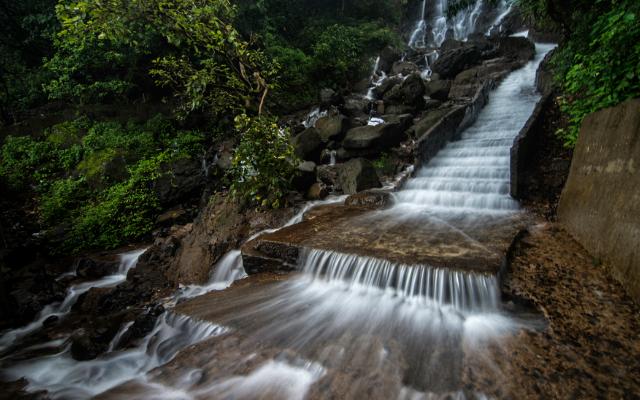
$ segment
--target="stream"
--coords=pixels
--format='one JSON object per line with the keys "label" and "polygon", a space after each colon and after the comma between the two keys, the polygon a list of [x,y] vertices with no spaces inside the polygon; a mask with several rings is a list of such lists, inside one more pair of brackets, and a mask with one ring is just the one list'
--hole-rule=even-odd
{"label": "stream", "polygon": [[[487,346],[500,346],[500,338],[521,329],[537,329],[540,321],[506,310],[500,300],[500,281],[498,272],[474,272],[436,267],[427,264],[390,262],[383,257],[371,257],[309,247],[300,254],[296,272],[283,279],[229,287],[238,280],[247,279],[240,250],[231,251],[218,262],[207,285],[182,287],[163,303],[175,308],[159,317],[153,330],[133,348],[118,349],[118,342],[132,323],[123,325],[104,355],[92,361],[77,362],[71,358],[68,337],[38,345],[38,349],[57,349],[51,354],[33,358],[17,357],[4,365],[0,373],[5,380],[27,379],[29,392],[44,390],[54,399],[116,398],[139,399],[292,399],[316,398],[427,399],[483,399],[487,396],[464,387],[467,361],[478,357],[486,368],[498,368],[482,355]],[[368,223],[391,230],[394,226],[436,224],[454,233],[466,246],[484,248],[472,234],[489,226],[509,225],[520,212],[518,203],[509,196],[510,147],[540,98],[534,87],[536,68],[553,46],[536,44],[536,58],[507,77],[494,92],[474,123],[413,175],[395,195],[393,207],[363,216]],[[30,325],[0,335],[0,352],[5,352],[20,339],[40,329],[47,318],[66,316],[80,295],[93,287],[110,287],[122,283],[144,249],[122,254],[117,274],[71,286],[64,301],[47,306]],[[436,15],[424,3],[421,18],[410,40],[415,47],[428,40],[427,26],[433,24],[432,36],[440,43],[443,2],[436,4]],[[455,29],[456,35],[464,36],[473,30],[482,1],[478,1]],[[306,211],[315,206],[343,202],[344,196],[308,204],[284,226],[298,224]],[[501,2],[500,19],[508,12],[508,2]],[[320,116],[319,109],[307,123]]]}

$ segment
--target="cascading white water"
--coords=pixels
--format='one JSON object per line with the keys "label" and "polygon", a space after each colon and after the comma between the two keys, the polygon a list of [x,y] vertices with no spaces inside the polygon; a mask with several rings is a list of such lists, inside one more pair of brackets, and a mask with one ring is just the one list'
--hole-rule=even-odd
{"label": "cascading white water", "polygon": [[416,177],[408,181],[402,190],[396,193],[397,207],[413,206],[424,210],[446,214],[461,214],[510,213],[519,210],[519,204],[509,196],[510,172],[510,149],[515,138],[528,119],[540,97],[534,86],[533,77],[539,63],[553,45],[537,45],[537,54],[534,60],[521,69],[510,74],[491,95],[488,104],[480,113],[475,123],[463,132],[460,139],[450,143],[416,173]]}
{"label": "cascading white water", "polygon": [[118,269],[115,274],[106,276],[98,280],[80,283],[69,287],[66,297],[62,302],[51,304],[46,306],[39,312],[34,321],[23,327],[5,332],[0,338],[0,353],[13,345],[20,339],[40,329],[44,321],[53,316],[62,317],[69,313],[71,309],[81,295],[93,288],[102,288],[115,286],[125,281],[128,271],[136,266],[139,257],[147,250],[142,249],[121,254]]}
{"label": "cascading white water", "polygon": [[314,127],[316,122],[321,118],[327,116],[328,112],[326,110],[322,110],[318,107],[317,107],[313,109],[312,109],[303,122],[303,126],[306,128]]}
{"label": "cascading white water", "polygon": [[29,383],[27,390],[31,392],[47,389],[49,398],[70,400],[91,398],[131,379],[139,378],[153,369],[168,362],[183,348],[226,332],[225,328],[209,323],[195,321],[187,317],[166,313],[159,317],[152,332],[148,335],[134,348],[108,353],[94,360],[81,362],[75,361],[70,355],[70,344],[60,353],[35,359],[15,362],[8,368],[0,371],[2,378],[12,380],[26,378]]}
{"label": "cascading white water", "polygon": [[[447,37],[449,30],[452,30],[454,39],[459,40],[466,40],[468,36],[477,31],[479,18],[488,8],[487,4],[482,0],[475,0],[471,6],[465,9],[459,11],[456,15],[451,18],[447,18],[450,0],[436,0],[432,2],[423,1],[420,10],[421,13],[411,34],[408,42],[408,46],[415,49],[434,48],[440,47]],[[499,29],[501,23],[511,10],[512,6],[512,1],[508,0],[500,0],[493,10],[497,15],[487,34],[491,33],[492,30]]]}
{"label": "cascading white water", "polygon": [[498,311],[498,281],[496,276],[463,272],[448,269],[434,268],[430,266],[398,264],[379,259],[319,250],[310,250],[303,258],[301,270],[310,277],[341,286],[346,290],[357,291],[379,290],[408,302],[439,307],[451,306],[460,311]]}

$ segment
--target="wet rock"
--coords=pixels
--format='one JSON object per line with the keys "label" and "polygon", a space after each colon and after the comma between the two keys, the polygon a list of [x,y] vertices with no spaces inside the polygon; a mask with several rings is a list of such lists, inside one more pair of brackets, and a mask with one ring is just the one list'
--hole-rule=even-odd
{"label": "wet rock", "polygon": [[137,342],[147,336],[155,327],[158,317],[166,311],[162,305],[153,305],[148,311],[137,316],[133,323],[122,336],[117,344],[117,349],[129,348],[135,346]]}
{"label": "wet rock", "polygon": [[317,129],[313,127],[310,127],[292,139],[292,144],[294,148],[295,154],[303,160],[307,160],[315,162],[320,162],[321,153],[324,148],[323,142]]}
{"label": "wet rock", "polygon": [[353,194],[363,190],[380,187],[381,185],[375,169],[370,161],[362,158],[356,158],[358,159],[353,159],[341,165],[338,174],[338,180],[344,193],[349,194]]}
{"label": "wet rock", "polygon": [[200,161],[191,159],[183,158],[162,167],[164,174],[154,182],[154,189],[162,206],[171,206],[191,197],[198,195],[206,182],[206,178],[203,173]]}
{"label": "wet rock", "polygon": [[401,114],[394,114],[388,113],[390,114],[385,114],[381,117],[386,123],[391,124],[399,124],[402,130],[405,130],[411,125],[413,118],[412,114],[407,113]]}
{"label": "wet rock", "polygon": [[400,104],[417,108],[424,106],[424,101],[423,97],[425,92],[425,86],[423,81],[419,74],[412,74],[405,79],[401,84],[395,86],[386,93],[383,99],[385,103],[389,105]]}
{"label": "wet rock", "polygon": [[354,194],[348,197],[345,201],[345,206],[353,206],[370,208],[374,209],[378,209],[385,208],[389,206],[393,203],[393,199],[390,193],[382,191],[367,190],[359,193]]}
{"label": "wet rock", "polygon": [[420,71],[419,67],[415,63],[404,61],[398,61],[393,64],[391,71],[392,75],[396,75],[400,74],[405,76]]}
{"label": "wet rock", "polygon": [[119,261],[113,259],[111,260],[106,259],[88,258],[78,258],[76,265],[76,273],[77,277],[91,280],[95,280],[107,275],[111,275],[117,271],[119,266]]}
{"label": "wet rock", "polygon": [[75,361],[86,361],[94,359],[107,350],[107,346],[103,343],[95,343],[91,338],[84,335],[80,335],[72,339],[72,344],[70,348],[71,355]]}
{"label": "wet rock", "polygon": [[451,88],[451,84],[452,84],[450,80],[435,80],[437,81],[432,81],[426,84],[426,94],[432,99],[440,101],[446,101],[449,96],[449,92]]}
{"label": "wet rock", "polygon": [[481,60],[481,53],[477,47],[473,46],[464,46],[466,47],[457,48],[443,52],[437,60],[433,63],[432,68],[433,72],[437,73],[443,79],[453,79],[458,74],[466,69],[478,64]]}
{"label": "wet rock", "polygon": [[380,150],[389,148],[397,145],[406,138],[402,124],[397,122],[393,123],[385,123],[374,126],[369,125],[352,129],[348,131],[343,142],[343,147],[347,150],[360,150],[365,149]]}
{"label": "wet rock", "polygon": [[49,327],[50,327],[58,323],[60,318],[54,314],[43,321],[42,326],[46,328]]}
{"label": "wet rock", "polygon": [[300,164],[297,168],[298,174],[293,180],[292,184],[295,189],[302,193],[306,193],[309,188],[316,182],[316,164],[311,161],[305,161]]}
{"label": "wet rock", "polygon": [[321,200],[328,196],[328,190],[325,184],[320,182],[317,182],[312,185],[311,186],[307,192],[307,193],[306,197],[310,200]]}
{"label": "wet rock", "polygon": [[340,136],[343,134],[346,129],[348,122],[345,116],[339,114],[337,115],[333,115],[320,118],[316,123],[315,127],[319,135],[321,140],[326,143],[332,140],[341,140]]}
{"label": "wet rock", "polygon": [[340,190],[338,179],[338,172],[340,168],[340,165],[323,165],[317,167],[317,177],[320,182],[325,184],[329,188],[335,190]]}
{"label": "wet rock", "polygon": [[387,78],[381,82],[378,86],[373,89],[374,96],[377,98],[383,98],[386,93],[393,87],[402,83],[402,78],[397,76],[393,76]]}

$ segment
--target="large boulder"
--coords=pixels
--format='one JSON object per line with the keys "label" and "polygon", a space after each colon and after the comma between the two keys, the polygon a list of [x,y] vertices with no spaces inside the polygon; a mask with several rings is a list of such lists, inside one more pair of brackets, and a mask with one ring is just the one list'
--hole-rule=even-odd
{"label": "large boulder", "polygon": [[373,89],[373,93],[376,98],[383,98],[386,93],[392,88],[397,85],[400,85],[403,81],[402,77],[396,76],[392,76],[385,79],[377,86]]}
{"label": "large boulder", "polygon": [[411,74],[400,84],[395,86],[386,93],[383,98],[385,103],[390,105],[399,104],[417,108],[424,106],[424,100],[425,86],[420,74]]}
{"label": "large boulder", "polygon": [[389,73],[394,63],[402,57],[401,52],[397,49],[390,46],[387,46],[381,51],[378,66],[379,71],[384,71],[385,73]]}
{"label": "large boulder", "polygon": [[320,162],[321,154],[324,148],[324,144],[317,129],[313,127],[308,128],[298,135],[292,138],[292,144],[296,155],[303,160],[307,160],[315,162]]}
{"label": "large boulder", "polygon": [[448,99],[450,90],[452,84],[450,80],[434,80],[436,81],[431,81],[427,83],[426,88],[426,94],[432,99],[441,101],[445,101]]}
{"label": "large boulder", "polygon": [[498,41],[498,53],[502,56],[519,62],[524,63],[534,58],[536,52],[534,43],[525,37],[501,37]]}
{"label": "large boulder", "polygon": [[345,116],[338,114],[336,115],[332,115],[326,116],[321,118],[316,122],[315,127],[322,141],[326,143],[332,140],[340,140],[340,136],[344,133],[348,124],[348,121]]}
{"label": "large boulder", "polygon": [[356,158],[358,159],[353,159],[341,165],[338,174],[338,179],[340,186],[345,194],[353,194],[368,189],[380,187],[381,185],[375,169],[371,162],[362,158]]}
{"label": "large boulder", "polygon": [[482,55],[479,49],[474,46],[466,46],[464,47],[456,48],[443,52],[437,60],[432,64],[432,71],[438,74],[443,79],[452,79],[461,72],[480,63]]}
{"label": "large boulder", "polygon": [[163,165],[162,169],[164,173],[155,181],[154,185],[155,191],[162,206],[172,206],[192,197],[199,195],[206,183],[206,176],[203,170],[201,162],[198,160],[183,158],[169,164]]}
{"label": "large boulder", "polygon": [[330,88],[325,88],[320,91],[319,97],[321,105],[325,108],[332,106],[336,106],[342,103],[343,99],[341,95]]}
{"label": "large boulder", "polygon": [[406,61],[398,61],[393,64],[391,71],[392,75],[409,75],[420,71],[419,67],[415,63]]}
{"label": "large boulder", "polygon": [[342,108],[343,112],[348,116],[354,118],[366,116],[369,110],[370,105],[370,101],[360,96],[350,96],[345,99],[344,104]]}
{"label": "large boulder", "polygon": [[300,164],[297,168],[297,174],[292,183],[294,188],[301,193],[305,193],[316,181],[316,164],[311,161],[305,161]]}
{"label": "large boulder", "polygon": [[430,129],[443,119],[453,108],[446,107],[433,110],[426,112],[410,130],[414,137],[419,138]]}
{"label": "large boulder", "polygon": [[342,144],[345,149],[350,150],[373,149],[380,150],[396,146],[405,139],[403,125],[399,122],[385,123],[374,126],[369,125],[355,128],[348,131]]}

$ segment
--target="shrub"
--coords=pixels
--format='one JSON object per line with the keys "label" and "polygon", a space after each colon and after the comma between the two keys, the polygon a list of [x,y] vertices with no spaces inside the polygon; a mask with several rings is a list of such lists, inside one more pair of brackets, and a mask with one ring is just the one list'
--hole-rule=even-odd
{"label": "shrub", "polygon": [[232,192],[251,203],[267,207],[278,208],[284,204],[284,198],[290,188],[292,180],[296,172],[296,166],[299,161],[296,157],[289,140],[290,134],[288,130],[278,126],[275,119],[263,116],[251,118],[243,114],[235,118],[236,129],[241,139],[234,156],[231,172],[232,183]]}
{"label": "shrub", "polygon": [[577,139],[581,123],[585,116],[598,110],[615,105],[623,101],[640,95],[640,4],[632,1],[615,2],[610,12],[595,16],[595,21],[584,21],[579,30],[574,34],[566,47],[556,58],[555,62],[566,93],[561,105],[562,111],[568,114],[570,125],[568,129],[558,132],[566,147],[574,147]]}

